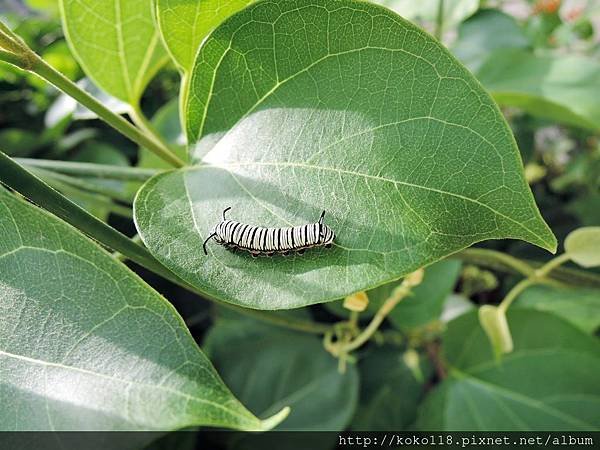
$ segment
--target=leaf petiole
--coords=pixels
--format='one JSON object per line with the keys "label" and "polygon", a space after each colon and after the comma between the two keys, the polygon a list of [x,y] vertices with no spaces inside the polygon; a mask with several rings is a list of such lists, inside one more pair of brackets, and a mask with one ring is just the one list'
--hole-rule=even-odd
{"label": "leaf petiole", "polygon": [[132,106],[131,110],[128,113],[129,117],[138,128],[158,141],[166,148],[169,148],[171,152],[176,153],[169,143],[164,140],[164,139],[145,115],[138,104]]}
{"label": "leaf petiole", "polygon": [[22,158],[14,158],[15,162],[31,168],[38,168],[63,174],[81,177],[91,177],[111,180],[134,181],[144,182],[161,171],[154,169],[148,169],[99,164],[93,163],[64,161]]}
{"label": "leaf petiole", "polygon": [[118,189],[114,189],[108,186],[97,183],[90,182],[85,179],[70,176],[40,168],[31,168],[32,172],[44,180],[48,179],[53,180],[77,189],[84,192],[89,193],[98,194],[106,198],[106,197],[131,205],[133,200],[131,195]]}
{"label": "leaf petiole", "polygon": [[30,48],[3,23],[0,27],[0,45],[4,50],[0,51],[0,60],[10,63],[23,70],[33,72],[68,95],[93,112],[101,119],[132,141],[154,153],[174,167],[182,167],[186,164],[167,147],[153,136],[148,134],[113,112],[100,102],[51,66]]}
{"label": "leaf petiole", "polygon": [[507,294],[500,304],[498,308],[505,313],[514,301],[524,290],[533,285],[546,282],[549,274],[561,265],[570,260],[570,257],[566,253],[554,258],[535,271],[526,278],[517,283]]}

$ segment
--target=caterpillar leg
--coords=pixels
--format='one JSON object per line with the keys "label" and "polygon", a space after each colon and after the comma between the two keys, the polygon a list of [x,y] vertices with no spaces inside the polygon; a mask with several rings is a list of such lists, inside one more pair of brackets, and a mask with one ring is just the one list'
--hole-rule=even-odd
{"label": "caterpillar leg", "polygon": [[257,258],[260,254],[255,252],[251,252],[251,256],[254,258]]}
{"label": "caterpillar leg", "polygon": [[304,249],[300,249],[296,252],[300,255],[303,255],[304,254],[306,249],[302,248]]}
{"label": "caterpillar leg", "polygon": [[331,243],[328,244],[327,245],[326,243],[325,248],[329,249],[333,246],[332,245]]}

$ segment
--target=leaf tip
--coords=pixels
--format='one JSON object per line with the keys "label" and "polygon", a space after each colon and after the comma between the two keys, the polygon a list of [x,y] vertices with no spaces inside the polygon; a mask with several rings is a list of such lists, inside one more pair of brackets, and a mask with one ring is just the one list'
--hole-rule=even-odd
{"label": "leaf tip", "polygon": [[536,239],[528,241],[532,243],[543,249],[548,251],[553,254],[556,254],[558,247],[558,242],[556,237],[548,225],[544,221],[543,223],[544,227],[542,232],[536,235]]}
{"label": "leaf tip", "polygon": [[271,430],[281,423],[282,421],[286,419],[292,409],[288,405],[287,407],[282,408],[279,412],[268,418],[261,421],[260,431],[267,431]]}
{"label": "leaf tip", "polygon": [[553,235],[552,234],[552,239],[550,242],[546,242],[545,246],[544,248],[554,255],[557,253],[558,246],[558,242],[555,236]]}

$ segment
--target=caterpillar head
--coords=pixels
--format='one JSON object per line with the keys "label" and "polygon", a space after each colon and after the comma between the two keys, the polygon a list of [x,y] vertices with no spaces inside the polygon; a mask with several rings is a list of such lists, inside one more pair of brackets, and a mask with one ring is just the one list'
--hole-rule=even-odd
{"label": "caterpillar head", "polygon": [[335,234],[333,230],[328,226],[323,223],[325,211],[323,211],[318,222],[320,227],[319,229],[320,233],[320,240],[322,244],[326,246],[330,246],[335,238]]}
{"label": "caterpillar head", "polygon": [[214,237],[215,242],[219,244],[223,244],[224,242],[222,238],[221,239],[222,233],[221,227],[222,228],[223,228],[221,223],[220,223],[216,225],[210,230],[210,235],[213,235]]}

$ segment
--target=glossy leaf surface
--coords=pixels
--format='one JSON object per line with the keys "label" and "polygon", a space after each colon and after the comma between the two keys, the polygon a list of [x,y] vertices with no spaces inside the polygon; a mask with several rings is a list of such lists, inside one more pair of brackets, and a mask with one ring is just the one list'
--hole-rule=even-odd
{"label": "glossy leaf surface", "polygon": [[224,385],[209,361],[199,349],[175,309],[127,268],[69,225],[0,189],[0,229],[3,237],[0,244],[0,398],[7,399],[0,410],[0,430],[168,430],[197,425],[208,425],[241,429],[259,429],[265,425],[243,407]]}
{"label": "glossy leaf surface", "polygon": [[[437,41],[391,12],[373,4],[350,1],[300,0],[277,3],[263,2],[248,7],[219,26],[203,43],[192,73],[186,123],[192,161],[197,165],[154,177],[140,191],[134,208],[139,232],[151,252],[175,273],[210,296],[253,308],[281,309],[328,301],[389,282],[480,240],[495,238],[520,238],[551,250],[556,246],[554,237],[541,218],[523,178],[521,162],[512,136],[497,107],[476,81]],[[316,221],[323,210],[327,211],[325,222],[338,234],[332,250],[313,250],[302,256],[252,259],[245,253],[234,254],[209,242],[209,257],[202,255],[202,243],[225,208],[232,206],[229,217],[251,224],[267,226],[297,225]]]}

